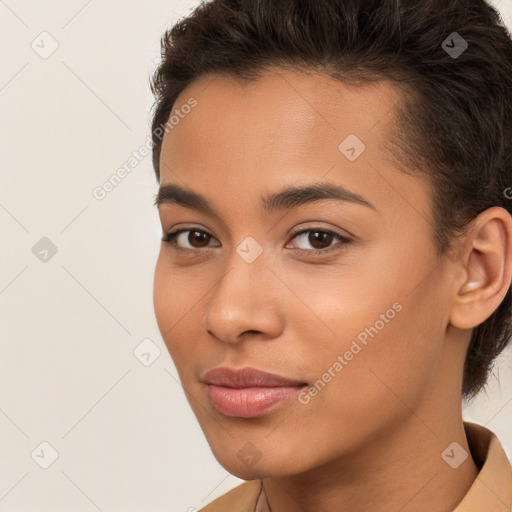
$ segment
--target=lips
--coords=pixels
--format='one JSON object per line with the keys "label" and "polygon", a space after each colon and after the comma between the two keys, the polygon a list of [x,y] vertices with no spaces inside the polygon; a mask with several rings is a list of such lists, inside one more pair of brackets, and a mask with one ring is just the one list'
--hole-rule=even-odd
{"label": "lips", "polygon": [[202,381],[208,385],[208,395],[211,403],[216,410],[226,416],[248,418],[260,416],[274,409],[279,405],[295,397],[307,384],[303,381],[273,374],[247,367],[240,369],[223,367],[210,370],[204,374]]}
{"label": "lips", "polygon": [[248,367],[237,369],[226,367],[219,367],[206,372],[202,380],[207,384],[213,384],[219,386],[228,387],[238,389],[250,387],[277,387],[304,386],[306,382],[277,375],[265,372]]}

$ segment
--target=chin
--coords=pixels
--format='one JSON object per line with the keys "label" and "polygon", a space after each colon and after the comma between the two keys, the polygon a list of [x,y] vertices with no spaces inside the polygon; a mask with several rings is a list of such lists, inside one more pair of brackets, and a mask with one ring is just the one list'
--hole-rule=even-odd
{"label": "chin", "polygon": [[242,444],[242,448],[234,450],[233,443],[228,446],[215,446],[210,445],[212,452],[216,459],[223,468],[231,474],[243,480],[251,480],[269,477],[283,477],[301,473],[310,469],[302,452],[298,458],[296,450],[291,450],[291,453],[287,453],[285,447],[281,445],[281,450],[274,446],[268,446],[257,451],[252,443],[242,443],[236,442],[237,445]]}

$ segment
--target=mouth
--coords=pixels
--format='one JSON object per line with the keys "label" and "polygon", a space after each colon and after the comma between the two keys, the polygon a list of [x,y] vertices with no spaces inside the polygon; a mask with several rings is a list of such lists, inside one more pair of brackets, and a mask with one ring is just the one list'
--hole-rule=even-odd
{"label": "mouth", "polygon": [[218,411],[227,416],[248,418],[260,416],[274,409],[280,404],[293,398],[306,386],[247,387],[239,389],[220,386],[210,384],[208,387],[209,397],[212,404]]}
{"label": "mouth", "polygon": [[227,416],[248,418],[260,416],[271,411],[281,404],[293,398],[304,388],[308,386],[306,382],[269,373],[247,367],[239,369],[224,367],[207,371],[201,380],[208,386],[208,395],[211,403],[217,411]]}

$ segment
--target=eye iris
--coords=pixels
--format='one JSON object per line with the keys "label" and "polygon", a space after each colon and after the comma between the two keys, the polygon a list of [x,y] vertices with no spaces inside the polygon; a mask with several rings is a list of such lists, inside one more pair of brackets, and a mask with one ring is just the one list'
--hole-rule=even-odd
{"label": "eye iris", "polygon": [[[332,233],[314,231],[308,236],[308,240],[311,245],[316,248],[321,249],[329,246],[332,240]],[[319,247],[315,244],[320,241],[321,246]],[[324,242],[327,240],[327,243]]]}
{"label": "eye iris", "polygon": [[[209,241],[209,235],[207,233],[195,230],[191,230],[188,237],[188,240],[191,245],[195,247],[200,247],[207,246]],[[193,241],[196,236],[197,234],[196,242],[199,238],[199,245],[194,245]],[[202,243],[205,242],[207,243]]]}

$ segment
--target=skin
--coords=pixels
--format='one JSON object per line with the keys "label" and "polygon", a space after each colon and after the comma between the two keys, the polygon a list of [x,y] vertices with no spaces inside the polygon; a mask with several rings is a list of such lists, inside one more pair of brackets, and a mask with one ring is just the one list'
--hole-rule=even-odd
{"label": "skin", "polygon": [[[228,76],[210,75],[195,81],[177,98],[176,108],[193,96],[199,104],[164,136],[161,157],[161,185],[178,184],[206,196],[220,215],[219,219],[173,203],[161,203],[158,208],[163,234],[178,228],[200,229],[213,235],[204,242],[186,233],[179,238],[179,245],[196,251],[189,257],[163,241],[154,276],[154,306],[158,324],[191,406],[218,462],[231,473],[245,480],[262,478],[270,511],[313,511],[333,509],[340,511],[452,511],[467,492],[479,470],[470,456],[455,470],[440,455],[455,440],[469,453],[461,416],[462,367],[471,331],[497,308],[511,282],[512,219],[503,208],[491,208],[476,218],[469,236],[461,241],[459,257],[438,260],[432,236],[431,198],[426,177],[401,173],[385,149],[399,93],[387,81],[355,88],[320,74],[271,68],[259,81],[243,84]],[[350,348],[352,341],[398,301],[402,308],[307,405],[294,399],[258,418],[236,418],[223,415],[210,404],[206,385],[199,380],[204,371],[218,366],[251,367],[314,384]],[[268,214],[259,209],[260,197],[290,185],[328,182],[346,187],[369,201],[375,208],[330,199]],[[340,250],[318,255],[304,254],[299,249],[323,250],[306,236],[292,238],[294,232],[305,229],[329,229],[352,240],[347,246],[330,237],[325,244]],[[352,163],[337,148],[351,132],[364,142],[366,150]],[[250,265],[236,253],[237,246],[250,235],[264,250]],[[250,467],[236,455],[249,441],[260,453],[260,459]]]}

